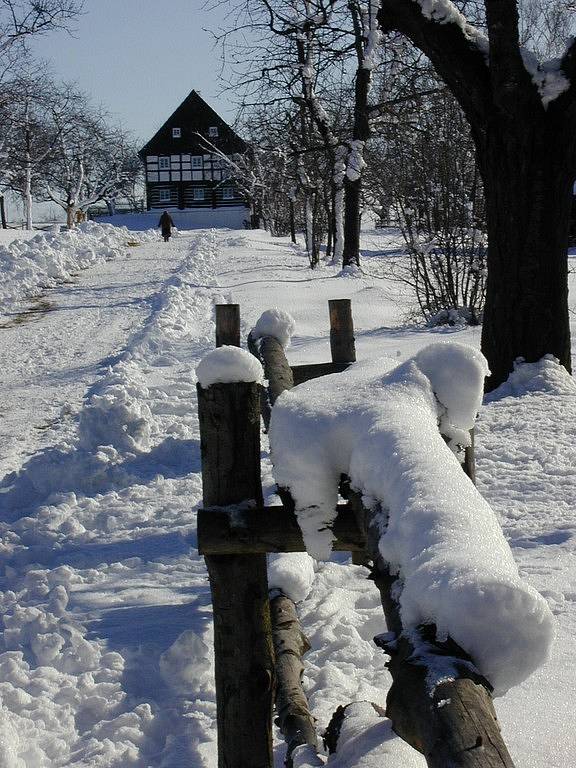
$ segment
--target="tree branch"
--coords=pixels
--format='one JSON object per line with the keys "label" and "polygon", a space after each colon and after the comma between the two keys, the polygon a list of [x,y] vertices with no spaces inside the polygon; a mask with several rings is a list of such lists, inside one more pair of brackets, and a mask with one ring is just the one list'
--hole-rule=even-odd
{"label": "tree branch", "polygon": [[383,0],[379,15],[381,27],[384,32],[397,31],[409,38],[430,60],[441,77],[446,82],[463,109],[475,130],[483,132],[486,123],[488,106],[491,100],[491,90],[490,73],[482,46],[482,34],[467,23],[455,6],[448,2],[445,6],[447,15],[442,18],[431,19],[425,16],[419,3],[414,0]]}

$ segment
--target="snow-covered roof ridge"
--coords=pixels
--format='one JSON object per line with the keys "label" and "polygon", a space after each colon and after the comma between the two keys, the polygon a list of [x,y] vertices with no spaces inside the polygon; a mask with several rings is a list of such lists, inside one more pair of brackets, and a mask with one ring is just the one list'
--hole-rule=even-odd
{"label": "snow-covered roof ridge", "polygon": [[553,635],[553,619],[546,602],[533,588],[520,579],[517,566],[494,513],[464,472],[439,431],[445,431],[453,441],[465,440],[481,402],[483,378],[488,369],[482,354],[461,344],[433,344],[400,365],[386,358],[354,364],[345,372],[309,382],[281,395],[273,410],[269,436],[277,484],[290,490],[308,551],[315,557],[328,558],[333,537],[329,527],[334,518],[340,474],[348,474],[353,488],[388,510],[379,544],[380,553],[398,575],[402,589],[399,601],[404,626],[408,630],[424,623],[435,623],[440,637],[450,636],[469,654],[499,695],[523,680],[546,659]]}
{"label": "snow-covered roof ridge", "polygon": [[202,388],[207,388],[213,384],[218,383],[254,382],[262,383],[263,379],[263,370],[260,361],[248,352],[237,347],[225,345],[210,351],[200,362],[196,368],[196,375]]}
{"label": "snow-covered roof ridge", "polygon": [[281,309],[275,307],[264,311],[260,316],[250,334],[254,340],[270,336],[278,340],[285,350],[290,344],[291,338],[296,328],[296,324],[294,318],[287,312]]}

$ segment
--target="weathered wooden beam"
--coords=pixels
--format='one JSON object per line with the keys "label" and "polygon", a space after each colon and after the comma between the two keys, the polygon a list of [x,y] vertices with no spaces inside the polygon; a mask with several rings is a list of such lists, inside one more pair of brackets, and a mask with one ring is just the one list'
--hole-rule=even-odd
{"label": "weathered wooden beam", "polygon": [[225,345],[240,346],[240,307],[236,304],[221,304],[215,306],[216,318],[216,346],[219,347]]}
{"label": "weathered wooden beam", "polygon": [[[306,551],[301,532],[294,511],[281,505],[267,507],[245,508],[224,508],[206,509],[198,511],[198,548],[200,553],[206,555],[216,555]],[[337,515],[332,528],[336,540],[333,544],[333,551],[363,551],[365,543],[363,535],[357,526],[356,519],[349,504],[340,504],[337,508]]]}
{"label": "weathered wooden beam", "polygon": [[271,409],[275,402],[282,392],[293,387],[294,383],[292,370],[287,360],[284,348],[276,338],[269,336],[256,340],[249,333],[247,343],[249,351],[260,360],[263,366],[265,379],[268,379],[268,387],[262,391],[261,404],[261,411],[266,430],[268,430],[271,416]]}
{"label": "weathered wooden beam", "polygon": [[317,378],[334,373],[339,373],[344,371],[350,366],[350,362],[339,363],[337,362],[326,362],[328,363],[307,364],[303,364],[291,366],[293,377],[294,386],[309,380]]}
{"label": "weathered wooden beam", "polygon": [[350,363],[356,361],[356,357],[354,333],[351,305],[351,299],[330,299],[329,304],[330,330],[330,339],[331,355],[333,363]]}
{"label": "weathered wooden beam", "polygon": [[297,746],[309,743],[317,752],[318,742],[314,719],[310,711],[307,698],[302,687],[303,664],[302,657],[310,648],[309,642],[301,629],[295,605],[287,596],[281,594],[271,599],[271,612],[276,663],[276,686],[275,695],[276,723],[283,735],[287,744],[287,754],[285,764],[290,768],[292,764],[292,753]]}
{"label": "weathered wooden beam", "polygon": [[[274,661],[265,555],[217,555],[206,555],[213,605],[218,748],[218,768],[273,768],[271,725]],[[206,389],[198,388],[204,504],[209,505],[262,503],[260,477],[260,392],[257,383],[235,383],[231,384],[214,384]]]}
{"label": "weathered wooden beam", "polygon": [[[405,634],[403,630],[400,610],[393,587],[398,578],[391,575],[387,564],[382,558],[378,549],[379,525],[374,524],[376,515],[382,515],[381,511],[364,509],[359,493],[350,490],[349,498],[352,508],[363,511],[367,536],[367,550],[373,562],[372,578],[379,590],[388,629],[395,635],[394,641],[374,639],[391,657],[388,665],[393,681],[387,696],[386,712],[399,736],[424,755],[429,768],[514,768],[513,762],[503,741],[491,698],[491,685],[480,674],[465,651],[451,640],[440,642],[436,639],[436,627],[431,624],[421,626]],[[435,684],[436,667],[451,668],[451,679]]]}

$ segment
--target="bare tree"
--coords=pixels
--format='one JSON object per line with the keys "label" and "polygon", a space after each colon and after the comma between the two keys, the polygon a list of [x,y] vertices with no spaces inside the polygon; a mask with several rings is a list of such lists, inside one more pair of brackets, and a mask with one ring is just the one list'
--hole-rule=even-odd
{"label": "bare tree", "polygon": [[113,209],[115,200],[119,195],[126,194],[134,184],[140,171],[134,142],[120,126],[110,126],[107,116],[99,110],[92,108],[85,95],[75,92],[73,98],[68,100],[68,109],[54,110],[52,115],[56,140],[52,150],[42,169],[40,183],[41,193],[45,199],[54,202],[66,212],[67,228],[74,228],[78,212],[84,212],[92,205],[106,199],[109,209]]}

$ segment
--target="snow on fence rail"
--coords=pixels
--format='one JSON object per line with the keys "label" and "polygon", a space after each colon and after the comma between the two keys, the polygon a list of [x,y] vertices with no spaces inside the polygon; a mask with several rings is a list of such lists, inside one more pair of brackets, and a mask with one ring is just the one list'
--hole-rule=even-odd
{"label": "snow on fence rail", "polygon": [[[478,353],[458,345],[433,345],[399,367],[381,360],[358,364],[343,374],[355,358],[350,300],[330,303],[332,363],[289,367],[284,350],[289,322],[280,315],[265,317],[249,337],[249,348],[260,358],[269,384],[266,397],[261,396],[262,367],[241,350],[212,352],[202,364],[198,388],[205,509],[198,516],[199,551],[206,557],[213,595],[219,754],[220,767],[272,766],[270,710],[275,698],[280,727],[288,743],[287,765],[297,753],[312,766],[318,740],[301,683],[301,656],[306,648],[293,604],[282,592],[292,570],[276,563],[274,579],[281,589],[274,594],[271,620],[265,553],[310,551],[325,558],[333,548],[363,553],[380,593],[389,633],[375,640],[389,655],[393,683],[387,698],[387,712],[397,734],[421,753],[432,768],[513,765],[500,734],[490,696],[495,688],[498,694],[522,680],[545,659],[552,636],[552,617],[543,598],[520,580],[512,556],[491,510],[461,469],[453,450],[466,444],[480,402],[485,363]],[[339,374],[286,393],[273,410],[270,428],[271,448],[283,505],[263,508],[260,479],[259,406],[267,422],[276,399],[293,385],[333,373]],[[239,310],[217,308],[218,344],[239,344]],[[330,747],[336,750],[340,727],[346,716],[346,708],[337,713],[330,729]],[[473,476],[473,456],[467,451],[467,474]],[[338,505],[338,488],[348,503]]]}

